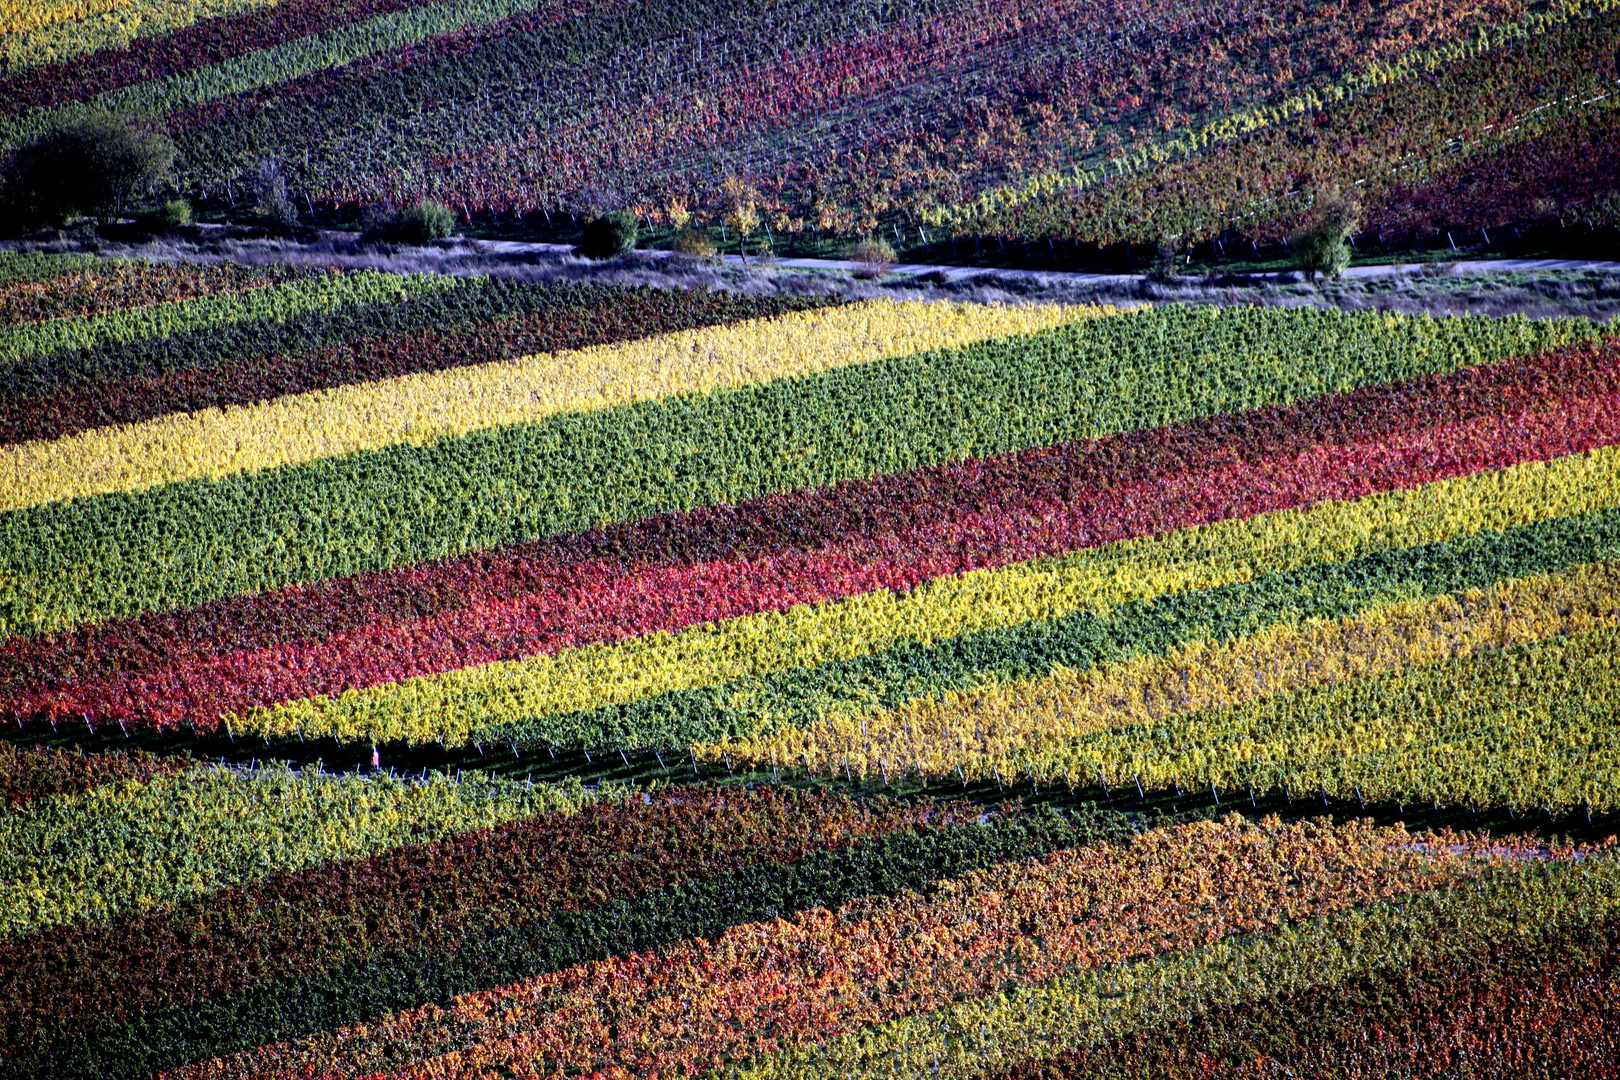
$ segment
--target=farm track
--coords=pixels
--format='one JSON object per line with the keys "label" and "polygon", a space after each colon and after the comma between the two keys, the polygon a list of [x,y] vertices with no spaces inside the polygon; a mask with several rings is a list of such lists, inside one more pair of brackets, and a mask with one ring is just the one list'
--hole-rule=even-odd
{"label": "farm track", "polygon": [[[447,265],[441,272],[462,275],[493,271],[507,273],[522,267],[550,265],[565,259],[576,260],[574,245],[529,241],[472,239],[459,242],[465,247],[394,247],[391,251],[400,264]],[[1058,283],[1079,288],[1130,285],[1145,281],[1144,273],[1115,273],[974,266],[949,263],[898,263],[881,269],[890,284],[937,274],[939,284]],[[1583,272],[1620,274],[1620,261],[1561,259],[1461,259],[1443,264],[1454,274],[1543,274]],[[265,261],[345,268],[374,264],[379,256],[365,249],[346,250],[359,244],[359,233],[324,230],[320,235],[334,250],[292,247],[258,252]],[[867,264],[846,260],[783,256],[763,264],[757,256],[718,255],[721,265],[752,270],[790,270],[844,275],[872,270]],[[1435,273],[1435,263],[1399,262],[1348,267],[1343,276],[1357,281]],[[627,256],[654,269],[683,270],[703,266],[701,260],[677,260],[673,253],[657,249],[636,249]],[[1233,275],[1255,285],[1284,284],[1300,280],[1297,271],[1238,271]],[[183,261],[218,263],[219,257],[199,249],[166,248],[163,255]],[[1180,280],[1194,285],[1201,279],[1189,276]],[[222,229],[203,226],[204,236]]]}

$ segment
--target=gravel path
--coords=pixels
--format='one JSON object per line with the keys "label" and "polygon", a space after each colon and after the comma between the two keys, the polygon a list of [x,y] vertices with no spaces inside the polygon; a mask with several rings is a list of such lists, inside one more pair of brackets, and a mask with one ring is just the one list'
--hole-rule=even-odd
{"label": "gravel path", "polygon": [[[1142,273],[1114,274],[906,263],[893,265],[885,272],[895,276],[939,275],[948,282],[989,274],[1008,279],[1062,281],[1080,285],[1122,284],[1141,280]],[[1520,260],[1461,260],[1450,264],[1458,274],[1586,270],[1620,273],[1620,262],[1564,260]],[[511,256],[527,253],[556,255],[572,253],[573,248],[567,245],[500,241],[480,241],[480,245],[491,252]],[[1437,264],[1407,263],[1399,264],[1355,266],[1346,270],[1344,277],[1367,278],[1423,272]],[[861,269],[863,265],[852,261],[785,257],[774,260],[775,267],[849,272]],[[1271,281],[1290,276],[1290,271],[1249,274],[1256,281]],[[737,255],[723,255],[727,264],[759,266],[758,258],[745,259]],[[660,251],[637,251],[638,255],[653,257],[670,255]]]}

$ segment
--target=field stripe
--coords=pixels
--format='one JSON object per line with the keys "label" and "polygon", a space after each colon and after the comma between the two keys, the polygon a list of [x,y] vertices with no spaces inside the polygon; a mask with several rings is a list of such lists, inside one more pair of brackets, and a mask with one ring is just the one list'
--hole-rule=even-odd
{"label": "field stripe", "polygon": [[[698,744],[758,739],[785,729],[821,729],[826,722],[860,724],[872,712],[956,694],[975,695],[997,687],[1164,653],[1200,641],[1233,641],[1309,619],[1338,619],[1383,606],[1487,587],[1502,579],[1552,573],[1582,562],[1611,561],[1620,556],[1620,511],[1608,510],[1501,531],[1487,531],[1436,543],[1396,549],[1128,603],[1103,613],[1080,609],[1069,615],[931,641],[905,643],[877,653],[661,695],[579,713],[510,722],[474,732],[483,741],[507,738],[592,746]],[[861,755],[868,768],[904,764],[879,758],[863,741]],[[772,757],[769,742],[764,759],[774,766],[803,759]],[[704,754],[723,754],[724,747],[706,746]]]}
{"label": "field stripe", "polygon": [[[836,771],[845,762],[861,774],[914,769],[938,778],[960,768],[967,779],[1020,775],[1024,762],[1093,732],[1228,707],[1273,695],[1620,624],[1620,563],[1583,564],[1558,574],[1542,574],[1435,598],[1379,605],[1338,620],[1313,618],[1230,640],[1199,640],[1173,649],[1083,670],[1061,668],[1048,676],[916,698],[895,709],[832,715],[810,728],[781,730],[769,737],[694,748],[701,759],[805,764],[816,772]],[[1056,778],[1089,782],[1090,775]]]}
{"label": "field stripe", "polygon": [[[28,963],[8,961],[18,988],[44,973],[45,994],[18,993],[39,1023],[15,1035],[8,1061],[25,1073],[32,1062],[55,1077],[141,1075],[300,1036],[619,955],[722,934],[733,925],[811,908],[839,906],[862,896],[899,894],[996,864],[1088,843],[1120,843],[1133,834],[1122,813],[995,814],[979,825],[982,807],[828,798],[764,822],[771,804],[761,792],[738,804],[740,788],[726,793],[685,788],[674,797],[685,813],[672,813],[655,794],[650,810],[634,800],[537,825],[527,847],[513,849],[499,829],[469,865],[456,850],[399,849],[401,869],[421,871],[380,886],[368,879],[386,867],[340,863],[299,876],[307,891],[289,898],[277,888],[213,896],[108,933],[92,929],[53,949],[62,935],[44,935]],[[163,972],[177,963],[198,976],[179,986]],[[477,898],[480,884],[495,892],[493,911]],[[553,872],[559,868],[579,886],[571,894]],[[445,912],[459,900],[471,918]],[[128,978],[109,980],[106,971],[128,972]],[[460,852],[480,846],[469,835]]]}
{"label": "field stripe", "polygon": [[0,513],[0,634],[27,634],[382,569],[711,505],[1169,424],[1486,363],[1601,336],[1590,321],[1537,322],[1466,317],[1427,320],[1318,311],[1171,307],[1114,318],[1085,319],[1041,333],[889,359],[752,386],[566,414],[418,446],[405,444],[217,480],[195,480]]}
{"label": "field stripe", "polygon": [[626,641],[486,665],[250,710],[235,720],[254,732],[425,741],[465,742],[475,734],[536,736],[534,720],[681,691],[867,656],[912,643],[921,645],[1086,612],[1102,615],[1117,605],[1179,592],[1208,589],[1374,552],[1411,547],[1612,507],[1620,502],[1620,450],[1612,449],[1438,482],[1418,488],[1188,529],[995,570],[941,578],[904,593],[880,591],[692,628],[677,634],[654,633]]}
{"label": "field stripe", "polygon": [[[407,611],[418,617],[435,593],[451,592],[455,605],[431,617],[400,620],[383,613],[317,641],[317,625],[335,620],[285,594],[255,602],[237,618],[212,618],[202,650],[171,630],[156,634],[147,664],[112,661],[129,653],[125,631],[74,637],[66,650],[17,649],[7,660],[28,681],[68,668],[71,686],[8,695],[15,710],[137,720],[179,712],[210,725],[227,712],[460,668],[856,594],[876,588],[903,591],[936,576],[1330,498],[1344,498],[1620,441],[1620,396],[1587,401],[1560,398],[1611,381],[1605,350],[1458,373],[1421,388],[1374,388],[1290,408],[1235,416],[909,477],[894,477],[734,511],[745,546],[726,545],[711,514],[591,541],[613,555],[576,562],[512,553],[408,572]],[[682,531],[703,542],[699,559],[626,566],[642,533],[678,550]],[[241,628],[262,625],[270,612],[293,631],[270,648],[251,649]],[[407,588],[383,580],[350,595],[356,613],[375,610],[372,594]],[[96,680],[72,656],[93,650],[115,673]],[[1535,411],[1490,412],[1506,402],[1518,405],[1528,387],[1544,398]],[[1545,383],[1549,370],[1564,378],[1555,391]]]}
{"label": "field stripe", "polygon": [[9,289],[21,283],[44,283],[63,275],[94,270],[101,263],[97,256],[82,254],[47,254],[36,252],[0,252],[0,288]]}
{"label": "field stripe", "polygon": [[226,17],[274,6],[281,0],[191,0],[182,4],[169,0],[94,0],[82,10],[102,9],[84,17],[57,20],[0,37],[0,66],[17,74],[42,65],[90,55],[101,50],[123,48],[139,37],[152,37],[189,26],[202,19]]}
{"label": "field stripe", "polygon": [[[977,805],[901,804],[826,794],[687,787],[677,794],[593,803],[573,813],[546,814],[447,836],[433,844],[409,843],[372,856],[323,862],[170,905],[142,909],[65,934],[48,927],[0,944],[0,1030],[6,1031],[8,1059],[34,1040],[27,1032],[55,1032],[55,1040],[72,1046],[74,1028],[149,1022],[157,1011],[279,980],[388,960],[419,979],[436,961],[453,976],[457,952],[482,945],[486,957],[510,937],[508,962],[522,962],[519,948],[522,925],[573,911],[588,911],[659,888],[739,872],[761,862],[790,862],[813,852],[835,851],[894,833],[978,821]],[[461,960],[462,992],[513,980],[477,983],[482,970]],[[413,1006],[442,996],[410,989],[388,1007]],[[177,982],[167,973],[184,969],[189,977]]]}
{"label": "field stripe", "polygon": [[[281,266],[257,267],[235,264],[167,264],[131,259],[99,258],[86,263],[58,263],[12,258],[0,263],[0,331],[8,332],[64,318],[92,319],[121,318],[137,309],[220,295],[238,295],[255,287],[302,282],[308,285],[327,276],[326,270]],[[0,373],[0,381],[13,375],[18,365],[14,363]],[[6,271],[12,268],[19,278],[6,281]],[[48,276],[36,277],[43,270]]]}
{"label": "field stripe", "polygon": [[57,22],[88,19],[136,2],[136,0],[13,0],[0,15],[0,36],[19,34]]}
{"label": "field stripe", "polygon": [[348,777],[272,768],[248,775],[218,766],[197,766],[182,772],[120,782],[81,793],[37,798],[0,820],[0,940],[52,926],[107,919],[120,913],[171,903],[331,859],[354,857],[547,812],[566,810],[595,798],[576,783],[534,785],[437,775],[424,783],[397,781],[386,776]]}
{"label": "field stripe", "polygon": [[156,757],[140,752],[131,755],[98,753],[84,754],[49,748],[18,747],[4,741],[0,746],[0,813],[23,806],[37,798],[88,791],[93,788],[126,780],[144,780],[178,771],[187,765],[182,759]]}
{"label": "field stripe", "polygon": [[[28,357],[0,368],[0,399],[7,413],[25,411],[31,399],[62,400],[66,391],[104,388],[119,381],[134,381],[174,371],[226,368],[243,357],[288,352],[300,345],[361,336],[367,324],[432,312],[443,322],[451,322],[472,298],[494,291],[487,280],[424,277],[434,285],[409,291],[387,290],[353,305],[291,313],[267,311],[242,320],[169,328],[161,335],[83,343]],[[127,320],[142,309],[126,303],[102,314]],[[246,281],[228,291],[240,293],[250,286],[274,282]],[[102,292],[104,275],[92,276],[92,289]],[[6,424],[16,423],[8,414]],[[7,438],[8,442],[29,441]]]}
{"label": "field stripe", "polygon": [[8,449],[13,481],[0,488],[0,511],[118,491],[135,491],[184,480],[263,470],[405,443],[419,445],[484,429],[527,423],[566,412],[585,412],[681,394],[699,394],[979,341],[1034,332],[1111,311],[1067,306],[992,307],[918,302],[870,301],[848,306],[686,331],[635,341],[412,375],[312,392],[255,404],[166,417]]}
{"label": "field stripe", "polygon": [[1613,1027],[1620,1010],[1620,924],[1613,919],[1553,931],[1534,919],[1530,941],[1505,934],[1472,952],[1417,969],[1383,969],[1257,1001],[1200,1012],[1183,1021],[1162,1016],[1148,1028],[999,1074],[996,1080],[1081,1080],[1109,1074],[1136,1077],[1219,1076],[1226,1080],[1272,1080],[1279,1075],[1344,1076],[1399,1076],[1406,1080],[1456,1080],[1460,1076],[1490,1078],[1523,1075],[1525,1065],[1561,1080],[1609,1080],[1620,1067],[1620,1036]]}
{"label": "field stripe", "polygon": [[[140,0],[147,9],[138,20],[130,20],[130,8],[125,8],[122,32],[107,24],[78,27],[78,35],[61,35],[56,44],[67,48],[37,52],[33,62],[13,62],[0,78],[0,111],[11,115],[33,107],[59,106],[158,77],[171,75],[218,59],[222,52],[244,52],[261,45],[319,32],[381,12],[414,6],[423,0],[330,0],[324,4],[308,0],[210,0],[203,4],[183,5],[170,0],[155,0],[159,10],[151,11],[154,0]],[[107,35],[98,47],[96,36]]]}
{"label": "field stripe", "polygon": [[[251,51],[225,56],[217,62],[100,93],[84,104],[107,111],[163,114],[273,85],[443,36],[538,11],[544,0],[439,0],[362,19],[307,36],[295,37]],[[11,144],[47,128],[73,106],[34,108],[0,119],[0,140]],[[223,11],[240,10],[256,0],[213,0],[232,5]],[[55,59],[76,54],[64,49],[41,58]]]}
{"label": "field stripe", "polygon": [[948,1003],[958,994],[979,998],[1012,983],[1042,983],[1069,967],[1094,968],[1259,930],[1475,876],[1493,861],[1463,850],[1417,845],[1403,829],[1379,830],[1358,822],[1342,826],[1262,824],[1231,818],[1147,832],[1126,847],[1092,846],[976,872],[920,895],[858,901],[835,912],[808,910],[788,920],[739,925],[718,938],[622,957],[375,1019],[360,1029],[338,1031],[180,1070],[175,1076],[199,1079],[243,1072],[266,1077],[296,1076],[318,1060],[323,1074],[458,1077],[496,1066],[534,1062],[549,1071],[635,1075],[675,1067],[684,1073],[780,1046],[796,1045]]}
{"label": "field stripe", "polygon": [[[238,292],[211,295],[83,316],[65,316],[40,322],[0,328],[0,364],[9,365],[53,351],[160,337],[179,332],[260,318],[284,319],[308,312],[330,312],[349,305],[401,299],[427,290],[455,288],[457,279],[428,275],[403,275],[356,271],[245,289]],[[4,488],[0,488],[0,510],[29,505],[29,501],[17,502],[19,487],[30,469],[46,471],[38,480],[49,488],[53,454],[29,457],[13,450]]]}
{"label": "field stripe", "polygon": [[62,353],[0,372],[0,442],[46,441],[93,429],[138,423],[169,413],[243,405],[326,388],[614,342],[666,332],[828,306],[828,298],[768,297],[616,286],[544,285],[498,279],[464,279],[454,288],[421,294],[397,303],[378,303],[286,320],[264,319],[172,337]]}
{"label": "field stripe", "polygon": [[1438,888],[1386,903],[1336,912],[1323,919],[1300,922],[1264,934],[1209,943],[1200,948],[1054,979],[1050,982],[911,1016],[800,1048],[760,1056],[723,1073],[741,1080],[819,1080],[827,1076],[866,1080],[938,1075],[946,1080],[967,1080],[1056,1059],[1065,1051],[1093,1048],[1190,1014],[1266,1002],[1278,996],[1331,988],[1356,978],[1398,973],[1438,964],[1497,943],[1541,940],[1541,934],[1569,933],[1620,915],[1620,862],[1608,853],[1495,869],[1462,888]]}
{"label": "field stripe", "polygon": [[1285,693],[1227,708],[1086,734],[1068,744],[1024,755],[1038,774],[1105,778],[1109,784],[1182,785],[1315,793],[1393,802],[1442,802],[1455,805],[1606,812],[1620,805],[1620,729],[1614,704],[1620,697],[1620,631],[1610,617],[1583,632]]}
{"label": "field stripe", "polygon": [[[900,475],[626,525],[430,566],[409,568],[88,629],[57,639],[17,639],[0,652],[0,698],[33,693],[33,708],[142,719],[144,694],[136,684],[162,670],[160,696],[202,715],[585,644],[848,595],[874,587],[901,591],[932,578],[1331,497],[1340,498],[1599,444],[1614,412],[1593,401],[1613,384],[1620,342],[1601,349],[1574,349],[1264,410]],[[1350,449],[1387,439],[1399,445],[1362,455]],[[1324,449],[1341,470],[1323,483]],[[1311,479],[1293,466],[1301,456],[1314,461]],[[1252,471],[1220,479],[1240,462]]]}

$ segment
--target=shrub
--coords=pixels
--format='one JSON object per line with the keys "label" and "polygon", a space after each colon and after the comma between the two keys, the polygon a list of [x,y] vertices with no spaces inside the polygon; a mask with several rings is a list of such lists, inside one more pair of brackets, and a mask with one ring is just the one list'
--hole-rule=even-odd
{"label": "shrub", "polygon": [[442,204],[431,200],[424,200],[402,211],[397,210],[392,203],[385,200],[367,206],[359,213],[358,226],[365,240],[418,244],[446,238],[453,234],[456,222],[454,212]]}
{"label": "shrub", "polygon": [[845,253],[845,258],[857,264],[856,277],[875,278],[896,261],[896,254],[891,245],[880,239],[864,239],[850,246]]}
{"label": "shrub", "polygon": [[675,232],[671,248],[678,254],[705,259],[716,257],[718,248],[705,229],[693,226],[686,226]]}
{"label": "shrub", "polygon": [[1595,197],[1590,204],[1590,218],[1596,227],[1611,227],[1620,228],[1620,189]]}
{"label": "shrub", "polygon": [[393,236],[400,220],[399,210],[390,202],[384,200],[364,205],[358,216],[357,227],[365,240],[372,241],[386,240]]}
{"label": "shrub", "polygon": [[159,225],[167,229],[179,229],[193,224],[193,210],[191,204],[186,199],[171,199],[160,205],[156,218]]}
{"label": "shrub", "polygon": [[1338,280],[1350,263],[1351,255],[1344,236],[1320,230],[1310,230],[1297,233],[1290,239],[1295,267],[1305,273],[1308,281],[1315,282],[1318,272],[1330,280]]}
{"label": "shrub", "polygon": [[7,207],[21,225],[61,226],[79,216],[94,216],[105,224],[117,219],[128,205],[151,186],[172,179],[175,146],[166,135],[141,123],[102,112],[71,117],[17,146],[0,170]]}
{"label": "shrub", "polygon": [[629,250],[633,249],[638,238],[638,228],[635,216],[627,211],[613,211],[597,217],[584,228],[581,241],[576,249],[580,255],[593,259],[605,259]]}
{"label": "shrub", "polygon": [[1151,281],[1168,283],[1177,279],[1178,275],[1177,269],[1181,256],[1181,251],[1174,241],[1162,237],[1156,243],[1154,261],[1147,276]]}
{"label": "shrub", "polygon": [[93,251],[100,250],[102,238],[94,222],[87,220],[82,220],[63,230],[66,238],[76,244]]}
{"label": "shrub", "polygon": [[449,237],[454,231],[456,220],[453,211],[436,201],[424,200],[400,214],[397,221],[396,232],[398,239],[411,243],[424,243]]}

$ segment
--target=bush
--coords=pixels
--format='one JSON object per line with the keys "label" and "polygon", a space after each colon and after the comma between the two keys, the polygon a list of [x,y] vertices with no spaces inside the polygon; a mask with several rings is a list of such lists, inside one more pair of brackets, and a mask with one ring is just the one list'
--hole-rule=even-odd
{"label": "bush", "polygon": [[687,226],[675,233],[672,244],[673,250],[678,254],[698,258],[710,259],[718,255],[718,248],[705,229]]}
{"label": "bush", "polygon": [[358,216],[357,227],[366,241],[377,241],[389,239],[394,233],[400,220],[399,211],[390,201],[385,200],[364,205]]}
{"label": "bush", "polygon": [[156,234],[168,233],[188,227],[194,223],[193,209],[189,201],[183,198],[175,198],[161,203],[152,211],[141,215],[138,219],[139,227],[144,231]]}
{"label": "bush", "polygon": [[299,216],[296,207],[289,198],[283,197],[258,204],[255,208],[255,215],[261,223],[275,231],[281,232],[292,231],[299,223]]}
{"label": "bush", "polygon": [[875,278],[896,261],[896,254],[891,245],[880,239],[864,239],[850,246],[845,253],[846,259],[858,264],[856,277]]}
{"label": "bush", "polygon": [[194,224],[192,205],[186,199],[173,199],[164,202],[159,208],[157,215],[157,221],[160,226],[167,229],[183,228]]}
{"label": "bush", "polygon": [[21,225],[60,227],[78,216],[92,216],[107,225],[122,215],[124,209],[152,186],[172,179],[175,146],[165,134],[134,121],[102,112],[71,117],[19,145],[9,156],[0,171],[7,209]]}
{"label": "bush", "polygon": [[592,259],[605,259],[634,248],[639,234],[635,216],[627,211],[614,211],[597,217],[584,228],[581,241],[576,249],[579,254]]}
{"label": "bush", "polygon": [[66,238],[83,247],[93,251],[100,250],[102,238],[94,222],[87,220],[81,220],[64,230]]}
{"label": "bush", "polygon": [[1589,207],[1591,221],[1597,228],[1608,227],[1620,228],[1620,189],[1594,197]]}
{"label": "bush", "polygon": [[456,221],[454,212],[439,202],[424,200],[400,212],[387,200],[366,206],[359,215],[358,225],[364,240],[419,244],[447,238],[454,233]]}
{"label": "bush", "polygon": [[447,238],[454,232],[456,221],[453,211],[439,202],[423,201],[399,214],[396,232],[398,239],[410,243],[423,243]]}

